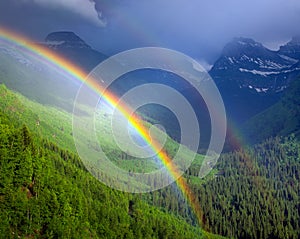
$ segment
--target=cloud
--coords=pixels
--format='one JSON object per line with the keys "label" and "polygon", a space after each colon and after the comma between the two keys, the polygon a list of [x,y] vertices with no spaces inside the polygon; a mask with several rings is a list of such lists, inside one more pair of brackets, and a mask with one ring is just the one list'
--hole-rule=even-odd
{"label": "cloud", "polygon": [[[101,12],[96,10],[94,1],[84,0],[31,0],[35,3],[43,7],[45,7],[55,9],[59,9],[63,8],[64,9],[80,15],[82,17],[88,20],[96,25],[100,27],[105,27],[106,25],[106,19],[103,17]],[[25,1],[28,2],[28,0]]]}
{"label": "cloud", "polygon": [[0,0],[0,23],[24,34],[39,40],[52,31],[67,30],[74,31],[95,48],[109,55],[125,50],[137,47],[152,46],[158,46],[165,47],[180,51],[196,59],[206,59],[211,65],[219,55],[225,44],[234,37],[244,36],[252,38],[268,46],[277,49],[278,45],[289,41],[293,35],[300,35],[300,0],[294,0],[189,0],[72,0]]}
{"label": "cloud", "polygon": [[[199,64],[207,71],[212,70],[210,69],[214,66],[213,65],[208,63],[206,60],[202,59],[201,60],[199,59],[195,59],[196,62],[194,62]],[[197,70],[202,72],[204,70],[200,68],[198,68],[200,67],[196,64],[193,64],[193,67]]]}

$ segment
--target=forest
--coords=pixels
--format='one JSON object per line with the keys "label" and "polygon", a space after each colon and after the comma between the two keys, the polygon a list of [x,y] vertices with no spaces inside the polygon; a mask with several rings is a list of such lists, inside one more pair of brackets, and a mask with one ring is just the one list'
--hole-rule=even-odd
{"label": "forest", "polygon": [[[41,136],[41,132],[32,129],[37,126],[34,117],[39,117],[31,113],[26,102],[5,87],[1,85],[0,139],[0,238],[218,238],[222,236],[230,238],[299,238],[300,227],[299,206],[300,187],[299,183],[300,161],[300,143],[294,135],[271,137],[256,145],[241,147],[235,151],[223,154],[211,175],[203,179],[198,178],[200,162],[194,162],[184,175],[185,180],[195,195],[194,204],[199,205],[198,218],[182,193],[174,183],[166,188],[147,194],[130,194],[111,189],[98,181],[87,171],[73,149],[67,145],[63,147],[58,146],[59,134],[55,138]],[[39,126],[48,129],[42,120]]]}
{"label": "forest", "polygon": [[[193,191],[197,196],[197,203],[200,205],[202,213],[202,225],[205,230],[232,238],[299,238],[300,228],[299,203],[300,183],[300,145],[293,135],[286,137],[281,137],[271,138],[260,144],[251,147],[240,149],[234,152],[223,154],[215,167],[219,170],[215,175],[213,179],[204,181],[199,179],[195,180],[198,172],[197,168],[190,168],[187,173],[186,177]],[[181,209],[180,202],[176,201],[179,196],[169,187],[154,193],[147,199],[155,205],[167,209],[171,212],[180,214],[188,220],[191,220],[190,213],[186,208]],[[193,220],[189,223],[196,223]],[[168,200],[162,200],[164,198]]]}
{"label": "forest", "polygon": [[192,238],[219,238],[215,236],[189,224],[182,218],[161,210],[144,202],[139,195],[122,193],[105,186],[98,181],[87,172],[76,155],[66,150],[61,149],[53,143],[39,138],[32,134],[26,125],[20,126],[15,126],[10,119],[1,112],[0,117],[0,229],[0,238]]}

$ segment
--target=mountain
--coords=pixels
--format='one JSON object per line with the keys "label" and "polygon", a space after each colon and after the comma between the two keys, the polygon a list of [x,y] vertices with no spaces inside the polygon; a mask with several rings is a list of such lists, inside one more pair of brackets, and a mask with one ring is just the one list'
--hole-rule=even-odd
{"label": "mountain", "polygon": [[281,136],[287,136],[291,134],[295,134],[295,136],[300,140],[300,77],[292,82],[279,102],[267,109],[261,113],[255,116],[246,122],[243,127],[243,132],[246,138],[252,143],[257,143],[261,141],[270,137]]}
{"label": "mountain", "polygon": [[[76,95],[81,83],[69,74],[66,74],[52,65],[47,64],[47,61],[41,61],[29,52],[23,50],[12,46],[0,47],[0,83],[4,83],[9,88],[19,92],[23,95],[32,100],[49,105],[62,108],[69,112],[73,112],[73,106]],[[142,84],[153,83],[159,83],[167,85],[179,91],[189,99],[195,107],[197,115],[202,118],[198,122],[208,122],[202,124],[201,139],[205,148],[210,137],[210,127],[205,127],[210,124],[210,119],[207,115],[207,110],[203,101],[192,88],[190,84],[177,75],[159,70],[143,69],[125,74],[115,81],[109,89],[113,91],[117,95],[121,96],[129,90],[134,88]],[[85,67],[87,72],[104,59],[99,57],[97,59],[93,58],[95,62],[91,63],[89,55],[95,53],[96,56],[103,56],[94,50],[74,33],[68,32],[56,32],[48,35],[43,45],[62,55],[67,58],[76,65],[88,64]],[[174,139],[180,141],[180,128],[177,120],[173,113],[168,110],[164,107],[160,107],[156,104],[148,104],[138,110],[146,120],[153,124],[163,124],[166,128],[166,132]],[[172,102],[169,94],[159,95],[153,89],[153,93],[166,102]],[[139,96],[136,96],[136,101],[140,100]]]}
{"label": "mountain", "polygon": [[[59,70],[47,62],[39,59],[34,54],[30,54],[30,52],[12,45],[4,45],[0,44],[0,83],[4,83],[9,88],[19,92],[25,96],[40,103],[53,105],[61,107],[71,112],[73,109],[73,105],[80,83],[69,74],[65,74],[64,71]],[[83,40],[73,32],[55,32],[49,34],[42,43],[36,43],[52,50],[72,62],[83,70],[88,74],[94,67],[107,58],[105,55],[93,49]]]}
{"label": "mountain", "polygon": [[47,45],[52,49],[67,48],[80,48],[91,49],[91,47],[84,42],[81,38],[74,33],[72,32],[54,32],[49,34],[48,34],[45,40]]}
{"label": "mountain", "polygon": [[62,55],[73,62],[87,72],[89,72],[96,66],[108,57],[106,55],[95,50],[90,46],[83,40],[73,32],[62,31],[60,32],[55,32],[48,34],[46,38],[45,37],[45,42],[41,43],[43,45],[53,50]]}
{"label": "mountain", "polygon": [[290,74],[298,70],[296,66],[300,58],[298,59],[291,58],[289,54],[284,53],[296,52],[297,48],[297,44],[291,44],[294,40],[281,48],[282,49],[286,49],[286,52],[280,50],[279,52],[269,50],[261,44],[251,39],[243,38],[236,38],[225,46],[220,58],[215,63],[210,72],[220,87],[224,87],[230,82],[242,89],[246,88],[251,91],[264,94],[265,93],[274,93],[282,91],[288,85],[290,78]]}
{"label": "mountain", "polygon": [[[42,80],[49,84],[38,89],[41,94],[32,101],[23,96],[8,89],[2,84],[0,88],[0,238],[222,238],[203,230],[233,238],[298,238],[300,229],[299,204],[300,145],[290,133],[296,132],[300,125],[292,123],[299,120],[299,81],[294,81],[283,93],[282,103],[286,109],[278,115],[283,118],[279,121],[294,127],[294,130],[287,132],[287,138],[273,138],[250,148],[244,147],[232,152],[222,155],[209,176],[203,179],[198,177],[199,169],[204,162],[199,154],[182,178],[190,188],[185,195],[175,183],[163,189],[145,194],[132,194],[117,191],[102,184],[87,172],[76,152],[74,145],[71,113],[49,104],[40,104],[40,96],[46,93],[40,89],[52,88],[47,94],[54,93],[62,97],[66,89],[64,84],[59,85],[62,92],[55,92],[52,84],[58,75],[53,73],[45,77],[53,69],[44,69],[51,66],[40,64],[25,53],[10,49],[0,56],[0,82],[7,82],[14,88],[32,90],[36,83]],[[105,123],[111,123],[107,114],[103,114],[104,130],[95,123],[95,129],[99,132],[100,142],[106,139],[105,146],[113,163],[126,170],[135,167],[148,171],[144,161],[139,159],[131,158],[112,143]],[[196,101],[188,84],[184,84],[179,78],[163,72],[136,72],[127,81],[133,85],[114,85],[122,93],[135,84],[139,78],[146,82],[158,82],[167,81],[185,92],[196,105]],[[279,117],[275,115],[268,118],[264,116],[265,121],[256,129],[257,134],[261,134],[265,127],[269,127]],[[76,39],[74,48],[65,46],[60,50],[71,49],[86,49],[86,45]],[[176,152],[175,141],[167,148],[170,155]],[[86,142],[91,136],[82,132],[82,141]],[[270,97],[269,93],[262,93],[262,97]],[[253,91],[253,95],[263,92]],[[200,220],[201,227],[196,224]],[[125,75],[122,80],[130,75]],[[198,221],[195,214],[199,216]]]}
{"label": "mountain", "polygon": [[[66,74],[64,71],[56,69],[53,64],[49,64],[49,62],[41,59],[31,52],[17,47],[14,45],[0,45],[0,83],[4,84],[9,88],[19,92],[30,99],[44,104],[53,105],[61,107],[71,112],[73,108],[74,100],[79,87],[79,85],[70,74]],[[78,52],[76,49],[72,52]]]}
{"label": "mountain", "polygon": [[[293,38],[293,40],[284,46],[278,51],[273,51],[268,49],[261,44],[251,39],[245,38],[236,38],[225,46],[219,58],[215,63],[209,73],[215,81],[223,97],[229,115],[237,122],[242,122],[246,120],[277,102],[281,94],[295,77],[300,74],[299,62],[300,58],[297,54],[299,51],[299,46],[297,38]],[[291,57],[299,57],[297,59]]]}
{"label": "mountain", "polygon": [[[238,151],[222,155],[210,177],[203,179],[197,177],[201,163],[198,161],[187,170],[184,177],[191,189],[190,194],[195,195],[192,203],[199,206],[196,211],[202,215],[201,219],[204,229],[212,233],[207,232],[198,226],[193,226],[193,214],[181,192],[175,184],[148,194],[130,194],[111,189],[98,181],[86,171],[75,151],[62,149],[59,141],[55,142],[59,134],[67,141],[71,128],[65,125],[62,131],[61,124],[66,121],[66,111],[63,115],[60,110],[32,102],[20,95],[12,92],[2,85],[0,89],[0,128],[1,157],[0,162],[0,230],[2,238],[12,238],[16,236],[22,238],[143,238],[224,238],[210,233],[220,234],[229,238],[298,238],[300,225],[298,208],[299,196],[299,143],[291,137],[282,140],[278,138],[268,140],[252,148],[245,148]],[[57,136],[47,138],[46,131],[57,130]],[[36,123],[36,117],[42,117],[38,126]],[[112,153],[119,154],[114,147]]]}
{"label": "mountain", "polygon": [[[165,85],[177,91],[180,95],[184,96],[193,108],[198,119],[199,125],[201,131],[200,148],[207,148],[210,137],[210,119],[207,107],[203,99],[194,88],[191,84],[186,81],[181,77],[173,73],[155,69],[141,69],[125,74],[115,81],[113,83],[109,89],[121,97],[123,95],[136,87],[144,84],[148,84],[147,87],[148,92],[151,92],[152,96],[160,100],[160,102],[174,102],[173,95],[166,91],[162,94],[156,90],[154,86],[148,85],[153,83]],[[160,124],[164,126],[167,133],[169,135],[180,143],[181,137],[181,129],[178,120],[172,111],[163,105],[153,103],[149,103],[140,107],[138,111],[143,117],[144,119],[153,124]],[[135,103],[144,98],[145,93],[143,92],[144,95],[139,94],[133,95]]]}
{"label": "mountain", "polygon": [[292,58],[290,59],[300,60],[300,36],[294,36],[290,42],[289,42],[285,45],[281,46],[278,52],[281,56],[288,57]]}

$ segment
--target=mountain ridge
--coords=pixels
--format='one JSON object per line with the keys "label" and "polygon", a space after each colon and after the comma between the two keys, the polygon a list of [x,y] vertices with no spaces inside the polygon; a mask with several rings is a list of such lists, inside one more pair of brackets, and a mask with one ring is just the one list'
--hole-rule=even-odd
{"label": "mountain ridge", "polygon": [[283,96],[278,102],[259,114],[255,116],[246,122],[243,127],[243,133],[246,137],[250,143],[258,143],[266,139],[271,137],[282,136],[287,136],[293,133],[300,140],[300,96],[300,77],[299,79],[294,80]]}
{"label": "mountain ridge", "polygon": [[296,36],[294,36],[288,43],[282,46],[280,46],[280,50],[279,48],[278,53],[292,58],[300,60],[300,35]]}
{"label": "mountain ridge", "polygon": [[[240,37],[236,37],[225,46],[220,56],[216,61],[209,72],[219,89],[225,104],[226,111],[228,115],[228,119],[240,125],[278,102],[290,84],[300,72],[300,59],[295,59],[289,54],[285,54],[285,52],[297,52],[299,44],[298,38],[295,37],[277,51],[270,50],[258,42],[250,38]],[[46,46],[65,56],[89,72],[105,58],[97,56],[90,58],[91,53],[93,57],[95,51],[74,33],[66,32],[54,32],[49,34],[45,39]],[[138,77],[132,77],[122,76],[116,89],[116,93],[122,92],[129,87],[134,87],[139,83],[143,83],[152,82],[154,78],[156,82],[160,82],[177,88],[186,87],[180,91],[186,96],[193,95],[193,91],[169,74],[157,74],[154,72],[137,73]],[[155,123],[156,119],[161,122],[160,114],[168,115],[162,121],[167,121],[172,118],[164,111],[153,109],[150,114]],[[169,133],[174,133],[173,138],[179,138],[177,126],[170,126]],[[192,103],[193,107],[199,105],[197,98]]]}
{"label": "mountain ridge", "polygon": [[69,31],[59,31],[53,32],[47,35],[44,42],[40,43],[42,46],[47,47],[73,62],[81,68],[88,73],[101,62],[108,58],[106,55],[94,49],[83,40],[79,36],[73,32]]}
{"label": "mountain ridge", "polygon": [[77,35],[73,32],[69,31],[62,31],[58,32],[53,32],[47,35],[45,39],[45,44],[49,47],[53,49],[56,49],[57,47],[61,47],[78,48],[76,47],[80,48],[93,49],[88,44]]}
{"label": "mountain ridge", "polygon": [[[273,51],[265,47],[252,39],[239,37],[241,38],[235,38],[225,46],[220,56],[216,61],[209,73],[213,78],[223,97],[227,111],[234,121],[241,123],[246,121],[255,115],[261,112],[277,102],[281,97],[282,94],[289,85],[300,73],[300,59],[291,58],[291,55],[283,55],[285,47],[281,47],[281,51]],[[298,41],[293,40],[286,45],[291,53],[292,49],[298,47]]]}
{"label": "mountain ridge", "polygon": [[[284,89],[289,82],[290,77],[289,75],[294,71],[300,70],[296,66],[298,65],[300,58],[296,59],[290,57],[290,55],[284,55],[284,50],[273,51],[265,47],[261,44],[249,38],[235,38],[225,46],[221,54],[210,71],[210,73],[220,87],[228,81],[232,81],[241,88],[247,88],[256,90],[259,93],[267,93],[267,91],[271,93],[278,92]],[[289,41],[285,46],[289,46],[298,47],[298,45],[292,44]],[[227,74],[228,70],[232,74]],[[266,90],[262,90],[264,87]]]}
{"label": "mountain ridge", "polygon": [[[197,227],[193,227],[191,217],[192,213],[178,189],[173,185],[146,195],[124,194],[104,186],[84,170],[77,156],[61,148],[60,136],[66,143],[66,136],[72,140],[72,127],[62,124],[70,113],[58,114],[57,109],[50,110],[49,106],[43,106],[33,102],[28,103],[25,98],[12,92],[0,85],[0,136],[1,147],[0,174],[0,212],[0,235],[6,238],[16,237],[97,238],[146,238],[210,238],[219,236],[210,234]],[[299,234],[299,214],[298,210],[299,200],[299,142],[289,139],[274,138],[252,148],[245,148],[226,154],[222,154],[215,168],[218,172],[208,179],[199,179],[198,175],[200,163],[189,168],[184,176],[194,195],[193,202],[199,206],[205,230],[233,238],[297,238]],[[288,99],[282,98],[286,108],[294,112],[294,103],[299,109],[300,101],[292,96],[299,93],[298,87],[290,85],[288,89],[295,92],[287,92]],[[267,98],[267,93],[256,94],[253,90],[244,101],[248,109],[255,106],[256,101],[251,101],[254,94]],[[29,128],[43,130],[42,137],[38,137]],[[270,118],[261,127],[268,125],[275,117]],[[118,154],[117,148],[112,148],[112,154]],[[128,164],[128,156],[121,160]],[[10,62],[15,70],[19,66]],[[237,88],[247,94],[247,89]],[[293,80],[293,84],[300,83],[300,80]],[[24,81],[23,70],[21,76]],[[290,118],[295,119],[293,113]],[[168,80],[173,79],[168,75]],[[47,134],[49,138],[44,140]]]}

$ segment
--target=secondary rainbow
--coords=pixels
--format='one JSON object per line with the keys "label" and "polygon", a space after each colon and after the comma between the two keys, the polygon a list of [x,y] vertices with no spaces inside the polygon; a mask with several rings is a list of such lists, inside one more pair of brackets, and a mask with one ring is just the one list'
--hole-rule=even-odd
{"label": "secondary rainbow", "polygon": [[113,107],[115,107],[126,117],[129,122],[140,135],[146,143],[150,145],[151,147],[168,170],[170,174],[174,179],[181,190],[183,195],[189,203],[193,210],[198,220],[198,223],[202,225],[202,212],[199,205],[196,202],[196,196],[195,196],[183,177],[180,177],[180,173],[166,153],[162,150],[156,150],[160,148],[157,142],[153,141],[148,133],[148,131],[141,122],[138,116],[130,113],[128,106],[124,104],[120,104],[119,99],[113,94],[102,87],[97,81],[93,80],[86,81],[87,73],[69,61],[45,47],[39,44],[33,43],[33,41],[27,38],[0,26],[0,39],[16,44],[26,49],[40,57],[45,62],[59,68],[76,79],[86,84],[93,90],[99,94],[108,103]]}

